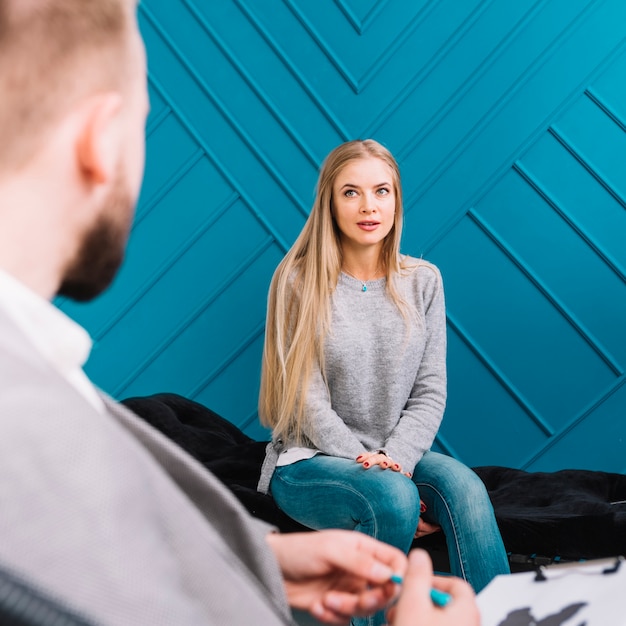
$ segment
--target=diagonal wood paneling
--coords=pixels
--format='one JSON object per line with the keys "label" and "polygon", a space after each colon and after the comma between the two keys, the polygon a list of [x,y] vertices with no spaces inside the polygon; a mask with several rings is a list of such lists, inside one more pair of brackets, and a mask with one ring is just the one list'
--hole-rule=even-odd
{"label": "diagonal wood paneling", "polygon": [[[604,427],[598,428],[596,437],[585,441],[587,452],[572,457],[562,441],[574,440],[578,427],[587,431],[595,420],[606,419],[604,404],[623,386],[626,361],[626,340],[622,321],[626,313],[626,280],[623,245],[626,221],[622,174],[615,165],[623,152],[624,124],[607,100],[603,105],[589,94],[613,76],[616,81],[625,69],[626,56],[622,51],[598,79],[575,99],[489,189],[432,251],[436,257],[441,252],[452,268],[448,275],[448,307],[464,309],[463,298],[475,298],[484,305],[474,314],[463,313],[464,328],[458,334],[465,345],[459,352],[472,351],[480,369],[487,367],[520,408],[542,431],[531,444],[513,452],[516,465],[549,470],[567,465],[591,467],[607,466],[606,449],[612,450],[611,469],[622,470],[623,436],[606,441]],[[453,409],[455,401],[476,395],[474,402],[484,402],[485,395],[473,390],[467,373],[453,370],[452,390],[457,384],[460,395],[451,394],[451,414],[462,420],[462,408]],[[495,411],[482,408],[482,422],[503,433],[510,441],[519,441],[521,417],[502,425],[502,416]],[[452,247],[491,269],[478,272],[454,264]],[[450,287],[450,280],[458,281],[458,288]]]}
{"label": "diagonal wood paneling", "polygon": [[147,128],[147,168],[126,264],[115,284],[99,301],[84,307],[60,300],[58,304],[85,325],[97,340],[87,371],[102,387],[120,397],[164,391],[182,393],[210,406],[257,438],[267,437],[256,421],[256,404],[267,287],[273,270],[303,225],[312,199],[317,170],[327,151],[346,139],[372,136],[389,146],[399,159],[404,179],[407,215],[404,251],[430,259],[441,267],[446,285],[449,319],[449,404],[437,447],[473,465],[496,464],[545,470],[570,467],[625,471],[626,403],[626,175],[623,165],[626,152],[626,6],[622,0],[344,0],[142,0],[138,11],[149,59],[151,110]]}

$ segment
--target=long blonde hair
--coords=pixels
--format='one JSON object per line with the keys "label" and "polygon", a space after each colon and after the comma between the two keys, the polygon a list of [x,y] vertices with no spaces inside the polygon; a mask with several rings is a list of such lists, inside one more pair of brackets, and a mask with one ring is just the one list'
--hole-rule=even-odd
{"label": "long blonde hair", "polygon": [[313,368],[317,363],[323,372],[324,341],[330,325],[330,298],[337,284],[342,264],[342,250],[339,231],[332,214],[332,191],[337,176],[350,161],[373,157],[381,159],[391,168],[396,203],[394,223],[383,243],[380,260],[386,274],[387,293],[405,315],[406,304],[397,292],[394,279],[402,267],[399,250],[403,216],[402,194],[399,168],[394,158],[386,148],[372,139],[351,141],[338,146],[327,156],[320,170],[313,207],[301,233],[276,270],[269,290],[259,405],[259,417],[264,425],[273,428],[275,438],[287,438],[302,443],[302,427],[304,403]]}

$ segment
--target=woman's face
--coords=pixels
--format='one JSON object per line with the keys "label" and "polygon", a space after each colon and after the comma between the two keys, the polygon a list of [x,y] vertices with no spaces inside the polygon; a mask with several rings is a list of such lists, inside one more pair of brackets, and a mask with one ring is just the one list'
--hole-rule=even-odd
{"label": "woman's face", "polygon": [[374,157],[366,157],[349,161],[336,177],[332,192],[332,212],[341,234],[342,247],[363,248],[374,247],[380,250],[382,243],[393,227],[396,201],[392,169],[381,159]]}

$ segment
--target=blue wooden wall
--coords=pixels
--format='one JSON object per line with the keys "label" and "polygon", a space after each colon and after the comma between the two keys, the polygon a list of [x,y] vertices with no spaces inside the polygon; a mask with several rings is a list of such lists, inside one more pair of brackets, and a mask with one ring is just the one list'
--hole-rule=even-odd
{"label": "blue wooden wall", "polygon": [[318,166],[328,151],[346,139],[373,137],[386,144],[399,159],[404,181],[407,215],[403,251],[432,260],[441,268],[446,286],[449,328],[449,403],[437,446],[471,465],[499,464],[542,471],[569,467],[626,471],[626,2],[620,0],[143,0],[138,11],[147,46],[152,111],[147,126],[147,163],[145,183],[125,265],[116,283],[99,301],[85,306],[60,301],[59,305],[89,329],[97,343],[86,370],[96,382],[118,398],[171,390],[209,405],[255,438],[268,437],[257,421],[256,408],[267,287],[273,270],[301,228],[311,204]]}

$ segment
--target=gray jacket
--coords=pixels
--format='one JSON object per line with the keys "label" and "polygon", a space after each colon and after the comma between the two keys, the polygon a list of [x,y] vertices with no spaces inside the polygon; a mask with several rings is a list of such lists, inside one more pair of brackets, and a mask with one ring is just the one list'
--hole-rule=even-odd
{"label": "gray jacket", "polygon": [[109,625],[162,626],[245,624],[292,624],[279,568],[264,538],[272,528],[251,516],[222,484],[187,454],[132,413],[103,394],[108,413],[101,415],[38,354],[18,329],[0,311],[0,538],[0,561],[2,565],[95,622]]}

